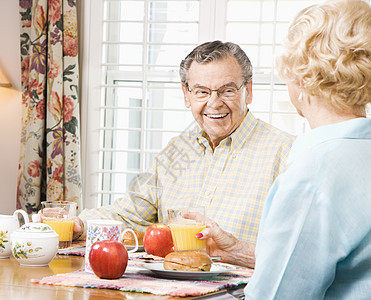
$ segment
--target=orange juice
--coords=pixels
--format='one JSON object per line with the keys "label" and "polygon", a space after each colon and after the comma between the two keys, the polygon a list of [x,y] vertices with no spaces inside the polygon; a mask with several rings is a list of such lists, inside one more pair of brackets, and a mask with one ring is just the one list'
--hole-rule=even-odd
{"label": "orange juice", "polygon": [[200,240],[195,237],[195,235],[203,230],[206,226],[206,225],[194,223],[188,224],[174,223],[170,223],[169,226],[171,230],[174,246],[174,251],[180,251],[199,250],[206,249],[206,240]]}
{"label": "orange juice", "polygon": [[70,219],[49,218],[43,217],[42,222],[50,226],[59,236],[59,248],[66,248],[70,246],[71,246],[72,242],[73,230],[74,224],[74,220]]}

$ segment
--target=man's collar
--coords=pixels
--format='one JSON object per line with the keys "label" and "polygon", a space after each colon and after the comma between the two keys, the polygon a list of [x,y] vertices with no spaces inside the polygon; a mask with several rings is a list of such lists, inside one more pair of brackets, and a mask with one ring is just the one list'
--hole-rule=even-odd
{"label": "man's collar", "polygon": [[257,120],[250,111],[248,111],[245,117],[240,125],[230,136],[232,139],[232,143],[231,148],[234,149],[238,149],[242,148],[247,139],[250,137],[257,123]]}

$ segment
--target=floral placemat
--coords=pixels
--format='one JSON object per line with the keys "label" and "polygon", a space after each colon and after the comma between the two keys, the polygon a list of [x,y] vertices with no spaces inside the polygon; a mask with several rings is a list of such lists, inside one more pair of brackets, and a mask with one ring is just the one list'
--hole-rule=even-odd
{"label": "floral placemat", "polygon": [[121,278],[112,280],[98,278],[95,274],[89,273],[81,270],[70,273],[61,274],[45,277],[40,280],[34,279],[30,280],[34,283],[64,286],[71,286],[89,288],[112,289],[131,292],[148,293],[159,295],[165,295],[181,297],[190,296],[199,296],[214,292],[226,288],[236,287],[247,283],[253,272],[251,269],[239,269],[213,277],[209,280],[196,281],[186,280],[177,280],[161,279],[149,274],[134,271],[133,273],[129,268]]}

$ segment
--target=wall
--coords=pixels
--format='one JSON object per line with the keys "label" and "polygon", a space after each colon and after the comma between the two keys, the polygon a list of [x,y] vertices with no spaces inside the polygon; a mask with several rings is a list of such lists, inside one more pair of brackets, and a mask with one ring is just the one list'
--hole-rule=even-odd
{"label": "wall", "polygon": [[21,82],[20,65],[19,34],[20,34],[18,10],[18,0],[0,0],[0,66],[10,82],[12,83],[12,89],[0,88],[0,163],[0,214],[10,214],[16,209],[16,194],[18,170],[19,147],[21,124],[21,105],[20,80]]}

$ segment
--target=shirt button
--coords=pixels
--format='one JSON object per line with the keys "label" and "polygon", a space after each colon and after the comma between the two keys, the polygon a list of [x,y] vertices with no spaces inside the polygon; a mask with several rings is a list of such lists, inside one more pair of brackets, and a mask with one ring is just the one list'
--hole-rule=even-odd
{"label": "shirt button", "polygon": [[237,156],[237,154],[235,153],[234,154],[233,152],[232,157],[234,160]]}
{"label": "shirt button", "polygon": [[209,191],[205,191],[205,195],[208,196],[210,195],[210,192]]}

